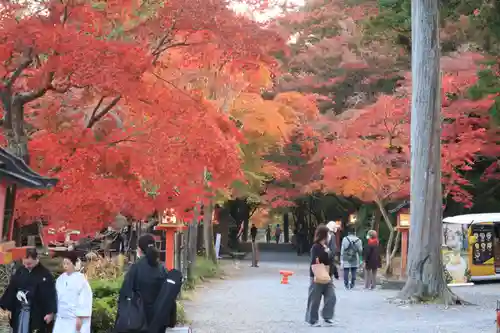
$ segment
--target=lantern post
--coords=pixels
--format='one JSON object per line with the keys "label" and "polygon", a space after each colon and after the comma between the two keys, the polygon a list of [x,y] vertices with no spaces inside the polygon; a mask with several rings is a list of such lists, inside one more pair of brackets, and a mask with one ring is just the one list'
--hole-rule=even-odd
{"label": "lantern post", "polygon": [[186,229],[186,227],[181,220],[176,218],[172,209],[170,211],[166,210],[164,215],[160,223],[156,227],[155,225],[155,230],[161,231],[165,233],[165,266],[167,270],[171,270],[175,268],[175,239],[176,233],[182,230]]}
{"label": "lantern post", "polygon": [[409,209],[405,208],[399,211],[397,217],[397,230],[401,232],[401,278],[406,276],[407,263],[408,249],[408,238],[410,226],[410,213]]}

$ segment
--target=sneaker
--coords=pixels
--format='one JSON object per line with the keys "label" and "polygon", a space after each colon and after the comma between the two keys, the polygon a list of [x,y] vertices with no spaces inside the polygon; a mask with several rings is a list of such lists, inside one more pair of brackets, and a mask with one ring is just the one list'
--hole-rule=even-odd
{"label": "sneaker", "polygon": [[318,321],[314,323],[310,323],[310,326],[313,327],[321,327],[321,323],[320,325],[319,321]]}
{"label": "sneaker", "polygon": [[330,327],[334,325],[334,321],[329,319],[325,319],[327,320],[324,320],[325,324],[325,326]]}

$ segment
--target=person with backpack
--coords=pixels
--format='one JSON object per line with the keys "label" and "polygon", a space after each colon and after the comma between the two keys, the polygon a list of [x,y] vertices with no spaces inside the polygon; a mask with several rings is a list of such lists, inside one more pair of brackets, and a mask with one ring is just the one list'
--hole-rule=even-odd
{"label": "person with backpack", "polygon": [[[344,285],[346,289],[350,289],[354,288],[356,279],[357,270],[359,266],[363,250],[362,242],[355,234],[353,227],[348,227],[348,235],[343,238],[341,246],[341,266],[343,269],[344,281]],[[349,278],[350,274],[351,276],[350,281]]]}

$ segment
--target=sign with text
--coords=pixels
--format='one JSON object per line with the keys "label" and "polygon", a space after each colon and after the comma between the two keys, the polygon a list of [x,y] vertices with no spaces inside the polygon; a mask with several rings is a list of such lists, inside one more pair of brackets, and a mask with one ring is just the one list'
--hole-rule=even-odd
{"label": "sign with text", "polygon": [[493,224],[472,224],[472,235],[476,237],[476,242],[473,246],[472,255],[473,253],[473,263],[476,265],[488,265],[494,263],[494,228]]}

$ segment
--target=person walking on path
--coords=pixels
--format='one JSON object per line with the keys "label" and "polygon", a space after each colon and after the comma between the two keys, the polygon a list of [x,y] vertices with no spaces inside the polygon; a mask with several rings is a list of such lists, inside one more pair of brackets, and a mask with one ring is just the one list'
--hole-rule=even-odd
{"label": "person walking on path", "polygon": [[[144,311],[146,325],[142,331],[136,333],[149,333],[147,328],[152,325],[155,312],[154,306],[163,284],[167,279],[168,274],[164,266],[160,263],[158,250],[155,246],[155,240],[153,236],[149,234],[145,234],[140,237],[138,241],[138,254],[141,258],[130,267],[126,275],[119,294],[118,303],[117,319],[115,325],[114,333],[128,332],[128,327],[121,327],[128,321],[123,319],[132,314],[123,312],[127,307],[127,303],[134,298],[134,292],[141,296],[140,297]],[[165,316],[173,315],[165,312]]]}
{"label": "person walking on path", "polygon": [[306,322],[312,326],[315,327],[321,326],[319,319],[319,309],[322,297],[324,301],[324,305],[322,311],[322,316],[326,326],[332,326],[336,301],[336,297],[333,282],[330,275],[330,283],[316,283],[312,267],[312,265],[319,263],[329,267],[333,263],[330,258],[327,250],[328,248],[328,236],[329,230],[324,224],[317,227],[315,232],[314,243],[311,249],[310,278],[309,292],[308,297],[306,315]]}
{"label": "person walking on path", "polygon": [[278,244],[280,240],[281,234],[281,229],[279,224],[277,224],[277,226],[275,230],[275,236],[276,244]]}
{"label": "person walking on path", "polygon": [[269,224],[266,229],[266,242],[269,244],[271,240],[271,227]]}
{"label": "person walking on path", "polygon": [[376,230],[370,230],[367,234],[367,245],[364,252],[365,276],[365,289],[369,289],[373,290],[376,286],[376,281],[377,271],[381,266],[381,261],[378,236]]}
{"label": "person walking on path", "polygon": [[256,226],[254,225],[256,224],[252,224],[251,231],[250,229],[251,239],[253,243],[255,243],[257,234],[257,230],[258,231]]}
{"label": "person walking on path", "polygon": [[53,333],[91,333],[92,302],[92,291],[87,280],[84,275],[76,270],[78,258],[75,252],[66,252],[63,262],[64,273],[61,274],[56,281],[57,300],[57,313]]}
{"label": "person walking on path", "polygon": [[327,246],[328,250],[329,257],[331,262],[330,269],[330,276],[332,276],[336,278],[334,279],[339,279],[339,275],[337,266],[335,262],[337,252],[336,235],[337,229],[337,225],[334,221],[330,221],[327,225],[328,230],[329,229]]}
{"label": "person walking on path", "polygon": [[[341,246],[341,265],[343,269],[344,279],[344,285],[346,289],[350,289],[354,288],[356,279],[357,270],[360,263],[360,259],[363,252],[363,248],[361,240],[356,236],[353,228],[349,227],[347,236],[343,238]],[[349,274],[351,278],[349,279]]]}

